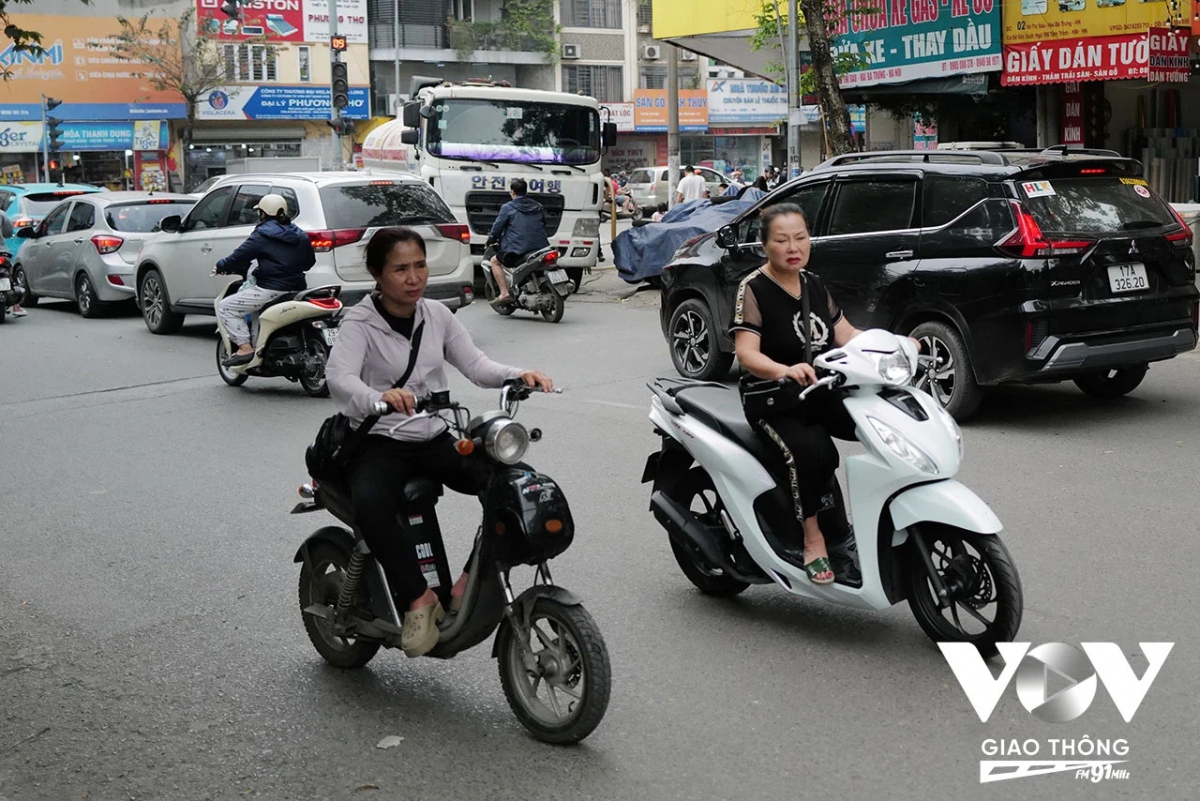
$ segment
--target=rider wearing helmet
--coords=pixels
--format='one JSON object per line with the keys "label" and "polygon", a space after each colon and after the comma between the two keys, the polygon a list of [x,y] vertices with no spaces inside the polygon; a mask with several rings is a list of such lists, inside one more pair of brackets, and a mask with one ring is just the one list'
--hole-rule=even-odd
{"label": "rider wearing helmet", "polygon": [[287,202],[279,194],[266,194],[254,207],[258,214],[258,225],[244,243],[228,256],[218,261],[215,270],[216,274],[236,274],[246,277],[252,261],[258,261],[252,276],[240,290],[219,302],[218,313],[232,342],[238,349],[223,363],[228,367],[252,362],[254,352],[245,315],[256,311],[270,301],[286,293],[304,290],[306,286],[304,274],[315,264],[315,253],[307,233],[292,223],[287,213]]}

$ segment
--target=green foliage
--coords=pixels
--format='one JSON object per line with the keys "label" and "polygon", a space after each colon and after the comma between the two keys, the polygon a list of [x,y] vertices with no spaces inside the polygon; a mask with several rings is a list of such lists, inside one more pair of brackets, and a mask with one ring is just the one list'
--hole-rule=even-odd
{"label": "green foliage", "polygon": [[[0,0],[0,24],[3,28],[5,36],[12,41],[15,52],[28,52],[36,56],[45,52],[41,45],[43,37],[42,33],[22,28],[10,20],[9,13],[18,13],[24,9],[11,8],[15,5],[33,5],[36,0]],[[0,73],[6,81],[10,76],[10,70],[6,67],[0,69]],[[79,0],[85,5],[89,4],[91,0]]]}

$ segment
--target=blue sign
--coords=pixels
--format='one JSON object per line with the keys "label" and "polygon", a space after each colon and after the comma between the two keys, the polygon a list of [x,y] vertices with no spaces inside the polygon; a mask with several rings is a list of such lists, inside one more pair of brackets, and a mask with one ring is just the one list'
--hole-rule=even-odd
{"label": "blue sign", "polygon": [[[201,119],[303,120],[330,120],[332,112],[330,87],[325,86],[297,86],[293,85],[261,86],[227,91],[216,90],[201,104],[200,115]],[[366,119],[370,117],[369,87],[350,87],[349,92],[349,105],[341,111],[343,118]]]}
{"label": "blue sign", "polygon": [[[98,123],[64,123],[62,127],[62,151],[104,151],[134,149],[134,135],[136,124],[127,122],[125,123],[102,122]],[[159,128],[159,136],[158,149],[165,151],[168,147],[168,132],[166,124],[161,124]]]}
{"label": "blue sign", "polygon": [[[53,112],[57,118],[72,121],[112,121],[153,119],[186,119],[186,103],[133,103],[129,104],[107,103],[86,104],[82,103],[64,103]],[[0,121],[40,121],[42,112],[38,104],[6,104],[0,104]]]}

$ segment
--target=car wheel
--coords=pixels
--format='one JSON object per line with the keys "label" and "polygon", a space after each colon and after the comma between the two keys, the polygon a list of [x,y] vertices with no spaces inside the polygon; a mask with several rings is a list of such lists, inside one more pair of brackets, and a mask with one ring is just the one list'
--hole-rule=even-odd
{"label": "car wheel", "polygon": [[138,284],[138,300],[144,321],[149,331],[155,334],[168,334],[177,333],[182,327],[185,316],[171,311],[165,284],[158,270],[152,269],[144,274]]}
{"label": "car wheel", "polygon": [[733,354],[721,351],[717,332],[711,312],[703,301],[693,298],[681,302],[671,315],[668,327],[668,342],[673,363],[677,371],[686,378],[701,380],[710,380],[722,377],[729,372],[733,359]]}
{"label": "car wheel", "polygon": [[1087,375],[1074,379],[1074,383],[1085,393],[1094,397],[1105,399],[1112,399],[1123,396],[1134,390],[1141,383],[1148,371],[1148,364],[1144,364],[1128,367],[1110,369]]}
{"label": "car wheel", "polygon": [[39,299],[34,295],[29,287],[27,276],[24,268],[20,266],[16,266],[13,273],[12,280],[14,287],[20,287],[24,288],[25,292],[20,302],[23,307],[35,307],[38,303]]}
{"label": "car wheel", "polygon": [[976,381],[967,349],[959,333],[947,324],[932,321],[923,323],[914,328],[910,335],[922,343],[922,355],[932,357],[935,361],[934,366],[917,371],[916,387],[928,393],[958,421],[964,421],[976,412],[982,400],[983,391]]}
{"label": "car wheel", "polygon": [[98,299],[90,279],[86,273],[80,273],[75,279],[75,300],[81,316],[85,318],[95,318],[101,316],[105,308],[106,304]]}

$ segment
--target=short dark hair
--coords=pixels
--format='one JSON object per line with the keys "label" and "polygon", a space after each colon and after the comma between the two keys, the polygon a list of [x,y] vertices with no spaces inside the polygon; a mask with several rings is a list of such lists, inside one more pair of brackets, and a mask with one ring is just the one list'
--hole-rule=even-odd
{"label": "short dark hair", "polygon": [[690,165],[685,166],[685,171],[689,173],[694,172],[694,166]]}
{"label": "short dark hair", "polygon": [[528,189],[528,185],[524,178],[515,178],[510,185],[510,190],[518,196],[525,196]]}
{"label": "short dark hair", "polygon": [[792,203],[778,203],[768,207],[760,213],[760,226],[759,233],[761,242],[766,243],[770,234],[770,229],[774,220],[779,217],[791,215],[798,215],[804,220],[807,227],[807,218],[803,210],[799,205]]}
{"label": "short dark hair", "polygon": [[376,278],[380,275],[394,246],[401,242],[414,242],[420,249],[423,255],[427,254],[426,243],[422,236],[412,228],[401,226],[393,226],[379,229],[371,238],[365,247],[365,261],[369,273]]}

